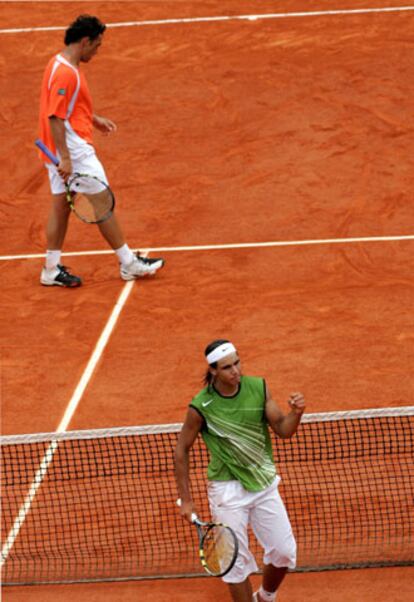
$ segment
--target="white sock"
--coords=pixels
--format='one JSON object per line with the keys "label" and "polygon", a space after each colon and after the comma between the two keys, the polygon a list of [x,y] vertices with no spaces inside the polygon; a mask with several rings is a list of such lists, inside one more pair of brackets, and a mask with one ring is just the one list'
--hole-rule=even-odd
{"label": "white sock", "polygon": [[46,253],[46,258],[45,263],[47,271],[48,270],[54,270],[60,262],[61,258],[61,250],[47,250]]}
{"label": "white sock", "polygon": [[135,257],[133,253],[127,244],[122,245],[124,246],[114,250],[121,264],[126,265],[127,265],[131,264]]}
{"label": "white sock", "polygon": [[273,602],[275,601],[277,592],[269,592],[263,589],[262,585],[258,592],[261,598],[264,602]]}

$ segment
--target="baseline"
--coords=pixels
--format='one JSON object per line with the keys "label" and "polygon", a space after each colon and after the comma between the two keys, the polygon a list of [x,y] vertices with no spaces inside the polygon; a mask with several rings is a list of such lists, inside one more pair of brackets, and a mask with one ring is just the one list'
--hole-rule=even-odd
{"label": "baseline", "polygon": [[[324,11],[313,11],[282,13],[277,13],[223,16],[197,17],[137,21],[133,21],[107,24],[107,28],[159,25],[180,24],[188,24],[204,22],[217,22],[241,20],[254,21],[266,19],[297,18],[324,16],[343,15],[401,12],[414,11],[414,6],[403,6],[399,7],[366,8],[356,9],[335,9]],[[65,30],[67,26],[47,26],[43,27],[0,29],[0,34],[15,33],[24,33],[40,31],[60,31]]]}

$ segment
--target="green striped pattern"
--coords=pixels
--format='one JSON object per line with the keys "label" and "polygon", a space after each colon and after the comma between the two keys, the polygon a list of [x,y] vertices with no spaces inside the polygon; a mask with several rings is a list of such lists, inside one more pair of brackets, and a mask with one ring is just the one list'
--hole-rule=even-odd
{"label": "green striped pattern", "polygon": [[191,404],[203,417],[206,423],[201,433],[210,453],[210,461],[207,474],[208,479],[222,481],[238,479],[247,491],[260,491],[267,487],[274,480],[276,473],[273,459],[271,442],[264,413],[265,400],[264,385],[264,380],[256,377],[242,377],[240,391],[236,396],[229,398],[222,397],[213,389],[204,389],[192,400]]}

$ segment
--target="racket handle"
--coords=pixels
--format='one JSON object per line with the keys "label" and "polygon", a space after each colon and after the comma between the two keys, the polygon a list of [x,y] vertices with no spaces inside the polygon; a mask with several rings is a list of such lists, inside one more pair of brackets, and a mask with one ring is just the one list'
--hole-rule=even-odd
{"label": "racket handle", "polygon": [[60,164],[58,159],[50,150],[40,139],[36,139],[35,144],[56,166]]}
{"label": "racket handle", "polygon": [[[191,514],[191,519],[192,523],[196,523],[198,520],[198,518],[196,514],[194,513]],[[181,507],[181,500],[179,497],[176,501],[177,506]]]}

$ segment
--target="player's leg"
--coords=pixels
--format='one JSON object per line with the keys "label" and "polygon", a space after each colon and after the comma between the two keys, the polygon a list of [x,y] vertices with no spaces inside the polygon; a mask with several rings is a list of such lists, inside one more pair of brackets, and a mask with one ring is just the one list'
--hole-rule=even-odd
{"label": "player's leg", "polygon": [[248,579],[247,577],[243,582],[239,583],[228,583],[229,590],[232,598],[233,602],[252,602],[253,596],[253,592],[249,577]]}
{"label": "player's leg", "polygon": [[251,602],[253,594],[249,576],[258,569],[254,557],[249,548],[248,530],[249,512],[249,500],[251,495],[246,492],[238,481],[232,481],[222,482],[210,481],[208,491],[210,507],[213,520],[224,523],[232,528],[238,538],[239,549],[236,561],[233,567],[222,579],[228,586],[233,602]]}
{"label": "player's leg", "polygon": [[81,279],[71,274],[66,267],[61,264],[61,253],[67,230],[70,214],[70,208],[64,193],[52,194],[52,200],[49,212],[46,228],[47,249],[46,254],[45,265],[42,269],[40,283],[46,286],[58,286],[70,288],[81,286]]}
{"label": "player's leg", "polygon": [[[121,248],[125,245],[125,240],[117,217],[114,212],[109,219],[102,223],[98,224],[98,226],[102,235],[111,248],[114,250]],[[133,258],[133,254],[131,250],[131,255]]]}
{"label": "player's leg", "polygon": [[276,597],[276,593],[286,575],[287,567],[276,567],[270,564],[264,566],[262,580],[262,585],[257,594],[257,602],[273,602]]}
{"label": "player's leg", "polygon": [[122,230],[116,215],[114,212],[109,219],[98,225],[103,236],[109,245],[117,255],[120,265],[120,274],[122,279],[129,280],[153,274],[164,265],[164,260],[159,258],[147,258],[134,254],[125,242]]}
{"label": "player's leg", "polygon": [[71,210],[64,193],[62,194],[53,194],[46,229],[47,249],[62,249],[66,234]]}
{"label": "player's leg", "polygon": [[[127,280],[132,280],[136,278],[155,274],[164,264],[164,260],[159,258],[150,258],[142,257],[133,253],[126,242],[119,220],[114,212],[110,218],[104,222],[98,225],[101,233],[108,244],[116,253],[120,266],[120,274],[122,279]],[[104,168],[92,148],[87,153],[82,155],[78,161],[74,160],[73,163],[74,170],[94,175],[103,181],[108,183]]]}
{"label": "player's leg", "polygon": [[287,569],[296,567],[296,544],[289,519],[284,504],[278,491],[279,477],[275,482],[258,496],[251,514],[251,524],[254,532],[264,551],[264,568],[261,588],[257,594],[257,602],[271,602],[275,600],[278,589],[286,575]]}

